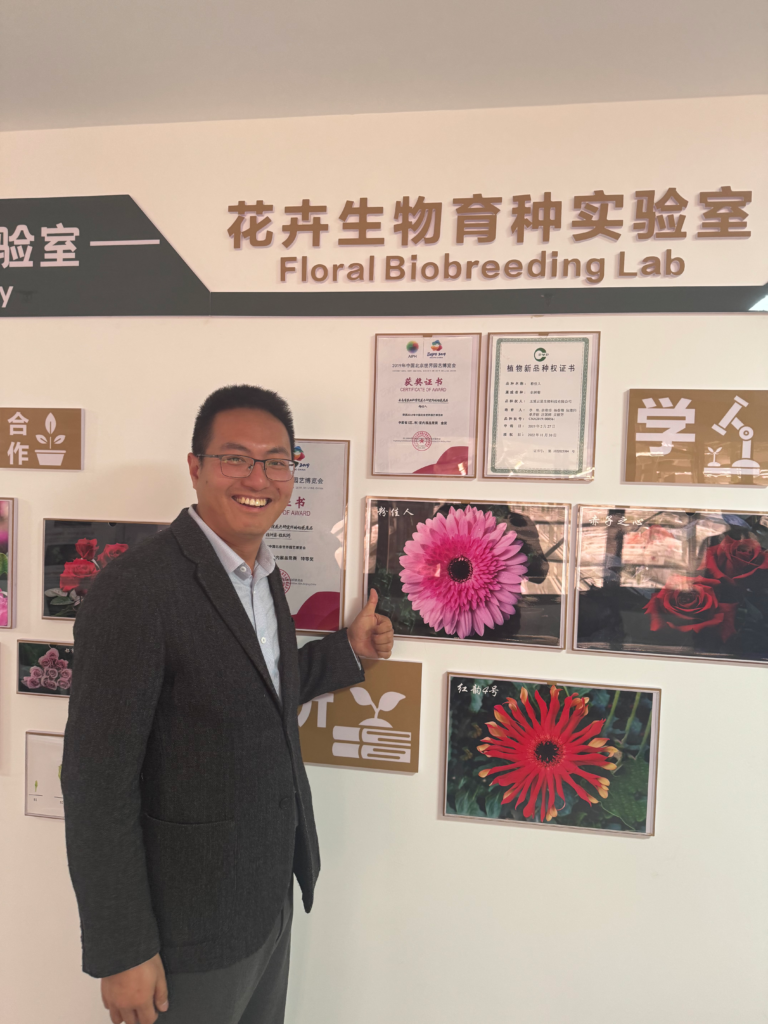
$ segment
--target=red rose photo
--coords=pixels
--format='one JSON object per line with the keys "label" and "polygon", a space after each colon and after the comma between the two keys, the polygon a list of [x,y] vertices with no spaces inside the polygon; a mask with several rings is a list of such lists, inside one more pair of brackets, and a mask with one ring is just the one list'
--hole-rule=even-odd
{"label": "red rose photo", "polygon": [[768,515],[751,513],[581,506],[579,512],[575,648],[594,651],[760,662],[768,661]]}
{"label": "red rose photo", "polygon": [[63,520],[45,520],[44,582],[43,591],[43,618],[75,618],[79,607],[87,594],[90,583],[109,563],[164,528],[162,524],[105,522],[98,521],[88,522]]}
{"label": "red rose photo", "polygon": [[725,536],[714,544],[707,547],[701,569],[706,570],[716,579],[727,579],[734,581],[746,579],[761,571],[768,571],[768,549],[764,548],[756,538],[748,536],[739,537]]}

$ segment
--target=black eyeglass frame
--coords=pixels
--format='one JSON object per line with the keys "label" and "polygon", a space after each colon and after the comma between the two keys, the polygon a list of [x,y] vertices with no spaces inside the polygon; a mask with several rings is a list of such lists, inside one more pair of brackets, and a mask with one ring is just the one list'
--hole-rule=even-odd
{"label": "black eyeglass frame", "polygon": [[[233,453],[226,454],[196,454],[195,457],[199,459],[212,458],[219,460],[219,463],[222,474],[224,475],[222,460],[230,458],[239,458],[246,462],[252,463],[249,469],[240,479],[244,479],[251,475],[257,463],[262,464],[263,471],[267,479],[271,479],[267,473],[265,465],[269,462],[280,462],[286,464],[290,472],[289,480],[294,477],[296,467],[299,463],[295,460],[275,458],[267,459],[258,459]],[[231,479],[236,479],[239,477],[231,477]]]}

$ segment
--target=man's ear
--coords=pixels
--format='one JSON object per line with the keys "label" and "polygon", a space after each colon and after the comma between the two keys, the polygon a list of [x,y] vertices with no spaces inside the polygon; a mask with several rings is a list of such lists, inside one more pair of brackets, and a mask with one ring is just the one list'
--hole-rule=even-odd
{"label": "man's ear", "polygon": [[194,489],[197,489],[197,484],[199,480],[199,476],[201,465],[201,461],[194,454],[189,453],[187,457],[189,471],[192,483]]}

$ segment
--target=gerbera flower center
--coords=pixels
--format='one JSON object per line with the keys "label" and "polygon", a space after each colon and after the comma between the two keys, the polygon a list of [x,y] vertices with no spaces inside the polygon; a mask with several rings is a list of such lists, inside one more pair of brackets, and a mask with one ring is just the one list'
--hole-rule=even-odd
{"label": "gerbera flower center", "polygon": [[551,765],[559,758],[561,751],[561,745],[551,740],[546,740],[539,743],[534,750],[534,755],[539,762],[546,765]]}
{"label": "gerbera flower center", "polygon": [[471,578],[473,571],[473,567],[471,561],[465,556],[457,556],[450,560],[447,567],[450,578],[456,582],[464,582]]}

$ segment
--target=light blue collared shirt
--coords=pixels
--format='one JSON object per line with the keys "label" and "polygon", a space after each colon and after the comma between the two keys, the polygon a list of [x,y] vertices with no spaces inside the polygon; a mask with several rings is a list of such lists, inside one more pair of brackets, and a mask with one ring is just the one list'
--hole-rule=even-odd
{"label": "light blue collared shirt", "polygon": [[198,515],[194,507],[190,506],[187,511],[191,517],[199,526],[209,541],[228,575],[256,633],[275,690],[280,697],[280,653],[277,620],[273,601],[267,578],[275,567],[275,558],[262,540],[257,557],[254,572],[235,551],[220,538]]}

